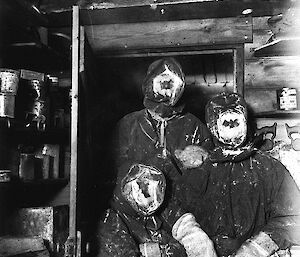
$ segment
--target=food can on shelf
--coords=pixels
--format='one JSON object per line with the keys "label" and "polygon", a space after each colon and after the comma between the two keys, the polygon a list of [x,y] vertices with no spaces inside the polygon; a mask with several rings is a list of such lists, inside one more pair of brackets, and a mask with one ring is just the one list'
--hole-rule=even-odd
{"label": "food can on shelf", "polygon": [[19,71],[10,69],[0,69],[0,92],[3,93],[13,94],[16,95],[18,87],[19,81]]}
{"label": "food can on shelf", "polygon": [[42,81],[36,80],[31,80],[27,83],[29,83],[30,93],[30,98],[33,100],[45,101],[46,97],[46,89],[45,85]]}
{"label": "food can on shelf", "polygon": [[0,117],[3,117],[14,118],[15,104],[15,95],[9,94],[4,94],[0,93]]}
{"label": "food can on shelf", "polygon": [[11,171],[9,170],[0,170],[0,183],[3,182],[9,182],[11,179]]}
{"label": "food can on shelf", "polygon": [[279,90],[277,90],[278,100],[278,106],[279,110],[295,110],[298,108],[297,99],[297,89],[295,88],[283,88]]}

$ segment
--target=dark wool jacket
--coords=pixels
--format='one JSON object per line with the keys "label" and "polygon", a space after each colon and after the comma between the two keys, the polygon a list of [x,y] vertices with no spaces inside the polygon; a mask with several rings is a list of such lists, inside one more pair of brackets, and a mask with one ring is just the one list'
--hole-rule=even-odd
{"label": "dark wool jacket", "polygon": [[273,158],[259,151],[244,159],[237,162],[213,162],[208,159],[204,163],[200,169],[194,169],[182,177],[182,185],[179,192],[183,207],[194,214],[201,227],[215,243],[216,249],[221,256],[227,256],[235,252],[244,241],[260,231],[266,232],[282,250],[294,244],[300,244],[300,199],[299,190],[290,174],[280,162]]}
{"label": "dark wool jacket", "polygon": [[[289,172],[280,162],[268,155],[253,148],[251,144],[231,148],[219,143],[216,137],[216,147],[200,168],[192,169],[181,177],[177,188],[182,207],[194,214],[201,227],[214,242],[219,256],[227,256],[233,254],[246,240],[262,231],[270,236],[280,249],[285,249],[294,244],[300,244],[300,192]],[[211,104],[208,104],[206,110],[208,127],[213,128],[220,113],[232,108],[243,106],[244,102],[233,94],[229,98],[225,93]],[[213,134],[218,136],[217,132]]]}
{"label": "dark wool jacket", "polygon": [[[100,222],[98,232],[98,257],[133,257],[140,256],[139,245],[140,244],[148,242],[155,242],[159,243],[161,247],[165,249],[164,252],[168,252],[174,257],[185,257],[186,255],[184,247],[177,241],[173,238],[171,233],[172,227],[177,219],[183,214],[182,210],[174,203],[169,203],[165,201],[161,207],[154,213],[148,216],[143,216],[132,208],[121,192],[121,181],[126,176],[126,172],[129,170],[129,166],[126,164],[120,168],[121,172],[119,173],[118,180],[114,193],[114,197],[111,203],[111,208],[106,211],[104,219]],[[166,257],[170,255],[162,255]]]}

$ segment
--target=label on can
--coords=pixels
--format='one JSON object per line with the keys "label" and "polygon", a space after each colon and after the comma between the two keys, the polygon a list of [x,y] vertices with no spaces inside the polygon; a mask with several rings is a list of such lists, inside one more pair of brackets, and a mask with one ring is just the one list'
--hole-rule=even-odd
{"label": "label on can", "polygon": [[9,170],[0,170],[0,182],[9,182],[11,179],[11,171]]}
{"label": "label on can", "polygon": [[297,109],[297,90],[294,88],[283,88],[280,90],[278,90],[278,97],[279,103],[278,101],[279,109],[282,110],[293,110]]}
{"label": "label on can", "polygon": [[7,93],[16,94],[17,92],[19,80],[19,71],[12,70],[6,69],[0,69],[0,89],[1,93]]}
{"label": "label on can", "polygon": [[20,78],[27,80],[35,80],[44,81],[44,74],[39,72],[27,70],[21,69],[20,72]]}
{"label": "label on can", "polygon": [[5,117],[14,118],[15,102],[15,97],[14,95],[10,95],[2,94],[0,92],[0,117]]}

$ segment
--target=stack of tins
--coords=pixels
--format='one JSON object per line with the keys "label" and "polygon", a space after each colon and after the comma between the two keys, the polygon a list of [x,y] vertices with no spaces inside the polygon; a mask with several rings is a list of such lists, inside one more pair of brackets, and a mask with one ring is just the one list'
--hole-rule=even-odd
{"label": "stack of tins", "polygon": [[20,74],[20,84],[18,92],[17,107],[18,115],[21,120],[25,119],[25,127],[34,127],[40,130],[45,130],[46,124],[47,110],[46,105],[46,100],[47,88],[45,82],[45,77],[43,73],[21,69]]}
{"label": "stack of tins", "polygon": [[10,69],[0,69],[0,117],[3,117],[14,118],[15,103],[15,99],[17,92],[19,80],[19,71],[14,70]]}
{"label": "stack of tins", "polygon": [[[7,128],[1,125],[0,128],[0,235],[5,234],[5,223],[8,213],[9,206],[10,202],[9,195],[10,197],[10,188],[7,182],[11,181],[10,180],[10,171],[6,169],[8,165],[7,161],[8,157],[8,150],[7,152],[8,144],[8,132]],[[15,100],[17,92],[19,80],[19,71],[8,69],[0,69],[0,118],[3,118],[7,119],[15,117]]]}

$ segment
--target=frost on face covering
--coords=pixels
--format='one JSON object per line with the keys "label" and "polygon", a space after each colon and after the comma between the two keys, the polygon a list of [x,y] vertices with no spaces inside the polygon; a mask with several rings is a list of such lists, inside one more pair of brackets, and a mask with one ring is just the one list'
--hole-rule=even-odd
{"label": "frost on face covering", "polygon": [[182,87],[184,83],[180,77],[175,73],[169,69],[169,68],[165,63],[165,70],[154,78],[153,81],[153,91],[155,96],[159,95],[165,98],[169,99],[169,103],[172,107],[177,102],[178,98],[177,96],[181,94],[182,88]]}
{"label": "frost on face covering", "polygon": [[247,126],[245,117],[243,112],[239,112],[238,110],[229,110],[225,112],[220,114],[219,118],[217,120],[217,137],[219,141],[225,144],[235,147],[240,145],[245,141],[247,132]]}
{"label": "frost on face covering", "polygon": [[122,194],[127,201],[129,202],[133,209],[145,216],[151,215],[159,208],[162,203],[164,199],[165,190],[166,184],[164,176],[160,171],[152,167],[140,164],[136,164],[131,167],[129,172],[126,176],[121,182]]}

